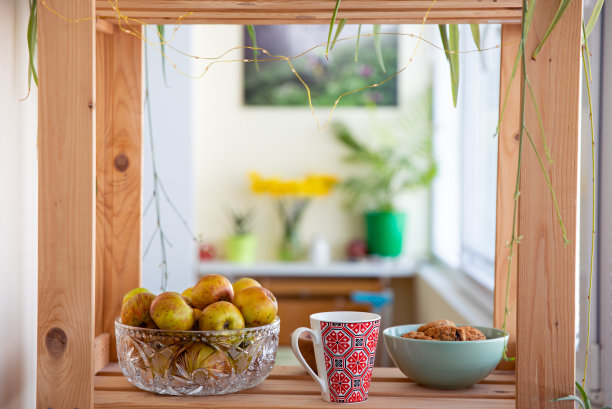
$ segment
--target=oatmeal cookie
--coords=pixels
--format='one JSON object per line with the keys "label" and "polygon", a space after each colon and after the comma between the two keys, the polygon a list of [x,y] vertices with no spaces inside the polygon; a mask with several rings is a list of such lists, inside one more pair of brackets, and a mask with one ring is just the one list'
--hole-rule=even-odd
{"label": "oatmeal cookie", "polygon": [[479,330],[473,327],[469,326],[462,326],[464,327],[459,327],[464,330],[466,339],[464,340],[469,341],[485,340],[487,339],[485,335]]}
{"label": "oatmeal cookie", "polygon": [[434,339],[426,335],[422,332],[412,331],[409,332],[404,334],[401,336],[405,338],[416,339],[427,340],[431,340]]}
{"label": "oatmeal cookie", "polygon": [[447,326],[434,327],[427,329],[424,334],[436,340],[443,341],[466,341],[466,334],[463,328],[458,328],[453,325],[445,325]]}
{"label": "oatmeal cookie", "polygon": [[425,324],[421,326],[416,330],[419,332],[424,332],[430,328],[446,326],[455,326],[455,323],[449,320],[441,319],[443,320],[432,321]]}

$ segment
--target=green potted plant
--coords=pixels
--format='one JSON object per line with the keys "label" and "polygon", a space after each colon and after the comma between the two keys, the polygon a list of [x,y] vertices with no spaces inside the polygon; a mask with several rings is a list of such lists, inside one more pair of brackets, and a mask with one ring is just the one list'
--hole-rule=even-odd
{"label": "green potted plant", "polygon": [[249,210],[242,212],[231,211],[231,215],[233,223],[234,234],[227,239],[227,259],[230,261],[242,264],[250,264],[254,262],[255,258],[257,243],[256,237],[251,233],[250,228],[253,216],[253,212],[250,208]]}
{"label": "green potted plant", "polygon": [[417,112],[412,112],[401,124],[390,132],[385,132],[383,126],[378,130],[383,133],[383,141],[376,147],[367,145],[356,139],[347,126],[341,123],[335,123],[332,128],[336,138],[349,152],[344,158],[347,162],[360,167],[360,173],[340,181],[339,187],[347,196],[346,204],[350,211],[364,211],[368,250],[370,254],[394,257],[400,255],[403,247],[405,226],[407,221],[407,215],[395,206],[398,196],[413,189],[429,186],[435,176],[437,168],[433,157],[430,120],[429,115],[421,115]]}

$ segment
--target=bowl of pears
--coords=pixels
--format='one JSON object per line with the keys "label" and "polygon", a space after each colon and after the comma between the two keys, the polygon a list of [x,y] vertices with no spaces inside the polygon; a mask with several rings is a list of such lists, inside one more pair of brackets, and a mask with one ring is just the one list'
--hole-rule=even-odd
{"label": "bowl of pears", "polygon": [[118,362],[120,369],[130,382],[141,389],[155,393],[171,395],[216,395],[232,393],[256,386],[268,376],[274,366],[278,344],[280,321],[277,315],[278,305],[275,296],[252,278],[242,278],[232,283],[223,275],[210,274],[201,278],[196,285],[181,292],[165,292],[156,295],[144,288],[135,288],[124,295],[120,317],[115,322]]}

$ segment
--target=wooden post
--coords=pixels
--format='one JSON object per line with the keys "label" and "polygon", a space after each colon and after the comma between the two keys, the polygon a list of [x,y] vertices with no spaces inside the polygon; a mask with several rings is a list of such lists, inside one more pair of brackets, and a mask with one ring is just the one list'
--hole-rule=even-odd
{"label": "wooden post", "polygon": [[[89,408],[93,406],[94,335],[94,192],[95,147],[94,143],[95,113],[95,21],[67,22],[39,4],[38,13],[39,135],[38,149],[39,165],[38,220],[38,263],[37,408]],[[53,2],[53,9],[62,15],[71,18],[94,17],[94,1],[62,0]]]}
{"label": "wooden post", "polygon": [[[520,70],[517,74],[509,90],[508,88],[514,63],[518,50],[522,29],[521,24],[502,24],[501,42],[502,46],[500,62],[500,116],[504,102],[507,98],[506,107],[500,126],[498,138],[498,164],[497,187],[496,226],[495,279],[494,296],[494,327],[502,328],[505,312],[506,289],[508,282],[509,248],[507,244],[511,240],[514,205],[515,183],[517,171],[518,147],[520,115]],[[514,357],[516,353],[516,289],[518,260],[515,246],[515,255],[511,265],[509,288],[509,307],[511,311],[505,329],[511,334],[508,343],[508,355]],[[502,361],[498,368],[503,369],[515,369],[514,361]]]}
{"label": "wooden post", "polygon": [[577,166],[579,148],[580,62],[582,3],[572,1],[535,61],[530,57],[550,24],[558,6],[558,2],[538,2],[527,44],[527,72],[540,110],[553,160],[552,164],[546,161],[535,108],[527,96],[525,123],[544,162],[555,190],[570,244],[564,244],[551,197],[542,171],[526,134],[524,139],[522,166],[521,170],[519,232],[523,237],[518,255],[517,346],[517,409],[573,407],[573,403],[558,403],[551,400],[574,392],[575,344],[574,340],[575,320],[575,293],[577,237],[576,226],[579,170]]}
{"label": "wooden post", "polygon": [[[117,25],[109,24],[110,28],[105,31],[98,29],[96,41],[97,90],[98,96],[97,129],[96,143],[97,147],[96,268],[96,333],[110,333],[110,361],[117,361],[114,331],[114,321],[120,312],[122,297],[128,291],[140,285],[141,273],[141,205],[142,143],[142,41],[136,36],[123,32]],[[132,25],[129,30],[140,30],[140,26]]]}

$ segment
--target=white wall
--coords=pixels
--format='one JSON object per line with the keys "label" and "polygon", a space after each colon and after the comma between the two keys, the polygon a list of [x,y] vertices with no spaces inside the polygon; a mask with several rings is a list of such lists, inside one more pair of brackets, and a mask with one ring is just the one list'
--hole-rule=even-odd
{"label": "white wall", "polygon": [[[334,140],[331,132],[320,133],[308,107],[264,108],[242,106],[243,66],[240,62],[214,64],[202,79],[194,83],[194,165],[196,189],[197,231],[206,242],[213,242],[222,252],[224,240],[233,231],[228,209],[242,210],[251,207],[255,209],[254,233],[258,236],[258,260],[275,260],[282,228],[270,198],[250,193],[247,174],[254,170],[265,176],[297,178],[313,172],[335,174],[341,178],[349,174],[349,168],[340,159],[347,152]],[[336,192],[327,197],[315,199],[305,213],[300,230],[302,243],[307,244],[317,235],[326,238],[332,246],[332,257],[344,259],[344,247],[351,238],[363,236],[361,215],[349,215],[343,208],[341,194]],[[428,195],[426,191],[410,193],[403,203],[410,215],[406,253],[417,256],[427,253],[429,240],[428,225]],[[197,56],[216,56],[237,45],[242,44],[242,28],[237,26],[199,26],[197,30],[193,48]],[[413,63],[398,77],[400,107],[408,109],[407,100],[421,93],[429,84],[429,54],[432,50],[422,43]],[[376,135],[370,134],[373,117],[366,109],[344,108],[340,105],[333,118],[349,124],[361,138],[368,139]],[[416,44],[416,40],[406,37],[399,37],[401,65],[407,63]],[[398,108],[378,108],[375,120],[391,122],[402,113]],[[328,120],[329,108],[319,108],[317,114],[322,125]],[[227,55],[226,60],[242,59],[241,50]],[[195,73],[201,73],[207,62],[199,62]],[[417,28],[411,27],[410,32],[416,32]]]}
{"label": "white wall", "polygon": [[0,270],[0,320],[2,327],[0,342],[0,406],[4,409],[35,408],[36,341],[37,269],[36,179],[37,171],[36,155],[37,119],[36,113],[37,98],[35,89],[26,102],[18,102],[27,94],[27,49],[26,45],[27,1],[1,0],[0,5],[0,51],[3,61],[0,66],[0,152],[0,259],[2,263]]}

